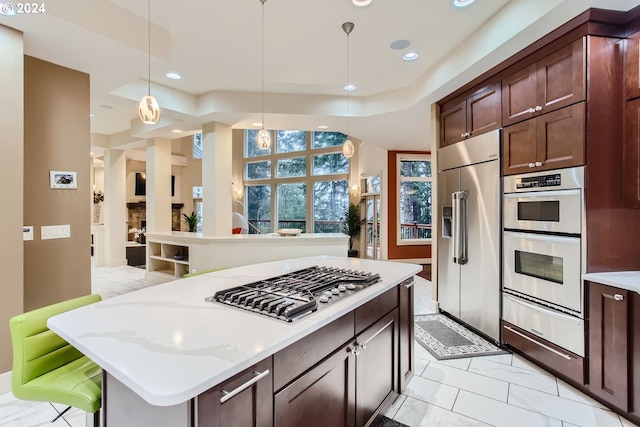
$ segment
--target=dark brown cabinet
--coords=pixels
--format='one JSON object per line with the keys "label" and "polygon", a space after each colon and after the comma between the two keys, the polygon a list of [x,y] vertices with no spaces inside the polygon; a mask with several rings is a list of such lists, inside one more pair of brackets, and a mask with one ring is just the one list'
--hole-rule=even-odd
{"label": "dark brown cabinet", "polygon": [[399,292],[399,383],[398,394],[405,390],[408,383],[413,376],[414,360],[414,279],[409,279],[398,286]]}
{"label": "dark brown cabinet", "polygon": [[585,56],[585,39],[579,39],[573,43],[555,52],[534,64],[527,67],[502,80],[502,124],[506,126],[559,109],[584,100],[586,95],[585,74],[586,63]]}
{"label": "dark brown cabinet", "polygon": [[306,425],[312,425],[314,420],[323,425],[339,427],[353,427],[355,423],[355,358],[352,354],[354,349],[353,343],[349,343],[341,348],[331,356],[308,371],[292,383],[277,393],[274,398],[275,416],[273,424],[279,427],[296,427]]}
{"label": "dark brown cabinet", "polygon": [[440,113],[440,146],[442,147],[453,144],[467,138],[481,134],[501,127],[501,104],[500,85],[496,84],[481,90],[463,101],[452,106],[448,106]]}
{"label": "dark brown cabinet", "polygon": [[622,188],[626,207],[634,208],[640,208],[640,98],[625,102],[624,123],[623,160],[623,174],[624,184]]}
{"label": "dark brown cabinet", "polygon": [[[414,279],[409,279],[299,341],[276,353],[273,358],[274,372],[274,424],[279,427],[308,425],[311,420],[322,420],[322,425],[341,426],[366,426],[376,421],[397,395],[400,384],[400,352],[411,348],[408,340],[413,341],[413,334],[409,335],[409,325],[403,325],[405,335],[401,335],[401,318],[413,320],[413,310],[410,314],[403,312],[407,307],[413,307],[413,293],[411,285]],[[411,362],[413,355],[403,354]]]}
{"label": "dark brown cabinet", "polygon": [[629,411],[629,385],[628,380],[629,366],[628,362],[629,352],[629,291],[587,281],[589,294],[588,309],[589,365],[589,388],[591,392],[621,409],[625,411]]}
{"label": "dark brown cabinet", "polygon": [[640,32],[636,32],[628,37],[626,40],[624,64],[624,73],[625,77],[624,81],[625,87],[625,99],[632,99],[640,97]]}
{"label": "dark brown cabinet", "polygon": [[382,411],[387,403],[396,396],[395,391],[397,386],[398,364],[398,310],[395,309],[379,320],[358,336],[355,343],[356,379],[356,426],[365,426],[379,414],[382,415]]}
{"label": "dark brown cabinet", "polygon": [[583,102],[525,121],[504,128],[503,137],[503,169],[504,175],[554,169],[581,165],[585,164],[585,106]]}
{"label": "dark brown cabinet", "polygon": [[272,359],[268,358],[213,388],[203,393],[197,397],[197,407],[198,427],[273,427],[273,412]]}

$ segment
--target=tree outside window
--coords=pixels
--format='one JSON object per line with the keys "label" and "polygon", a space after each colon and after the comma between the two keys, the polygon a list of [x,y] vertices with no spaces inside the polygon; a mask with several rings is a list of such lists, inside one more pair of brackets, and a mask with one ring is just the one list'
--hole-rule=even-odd
{"label": "tree outside window", "polygon": [[398,172],[399,176],[398,201],[399,216],[398,233],[398,244],[422,244],[432,238],[432,181],[431,160],[429,155],[401,154],[398,158]]}

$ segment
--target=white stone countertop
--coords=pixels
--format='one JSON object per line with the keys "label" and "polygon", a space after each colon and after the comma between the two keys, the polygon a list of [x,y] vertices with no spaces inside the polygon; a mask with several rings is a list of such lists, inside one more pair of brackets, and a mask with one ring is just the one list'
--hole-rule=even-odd
{"label": "white stone countertop", "polygon": [[293,243],[303,241],[308,244],[310,239],[317,239],[326,241],[331,240],[341,240],[348,241],[349,236],[341,233],[302,233],[295,236],[282,236],[277,233],[255,234],[237,234],[226,236],[206,236],[202,233],[196,232],[186,232],[173,231],[169,232],[150,232],[146,233],[146,240],[190,243],[223,243],[237,243],[251,241],[269,242],[269,244],[281,242],[284,243]]}
{"label": "white stone countertop", "polygon": [[621,271],[619,272],[586,273],[582,276],[583,280],[594,282],[640,293],[640,271]]}
{"label": "white stone countertop", "polygon": [[[47,326],[152,405],[167,406],[185,402],[329,323],[419,272],[422,268],[415,264],[347,258],[319,256],[245,266],[174,281],[115,297],[50,318]],[[302,269],[314,265],[346,268],[381,274],[381,281],[314,313],[291,323],[220,304],[206,302],[205,297],[211,296],[217,291]]]}

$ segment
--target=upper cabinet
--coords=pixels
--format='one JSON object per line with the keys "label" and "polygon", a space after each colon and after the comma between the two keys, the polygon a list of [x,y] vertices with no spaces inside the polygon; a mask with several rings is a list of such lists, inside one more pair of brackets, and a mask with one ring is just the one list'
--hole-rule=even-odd
{"label": "upper cabinet", "polygon": [[495,84],[472,95],[463,101],[452,106],[446,106],[440,115],[440,146],[442,147],[453,144],[467,138],[481,134],[501,127],[501,105],[500,84]]}
{"label": "upper cabinet", "polygon": [[506,127],[503,134],[503,170],[505,175],[531,172],[541,170],[548,170],[583,165],[585,161],[585,102],[577,104],[528,120]]}
{"label": "upper cabinet", "polygon": [[585,70],[586,66],[585,51],[585,39],[582,38],[535,63],[502,80],[502,124],[506,126],[585,100]]}

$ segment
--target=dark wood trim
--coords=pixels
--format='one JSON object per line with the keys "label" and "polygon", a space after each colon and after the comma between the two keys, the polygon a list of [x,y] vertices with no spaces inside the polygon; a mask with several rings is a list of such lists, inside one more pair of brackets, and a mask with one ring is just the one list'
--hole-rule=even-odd
{"label": "dark wood trim", "polygon": [[[422,154],[431,155],[431,151],[388,151],[388,202],[387,206],[388,212],[388,234],[387,255],[389,260],[402,259],[432,258],[432,245],[429,243],[422,245],[397,245],[397,229],[398,213],[396,209],[397,201],[397,154]],[[434,170],[431,174],[435,174]]]}

